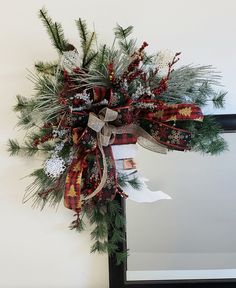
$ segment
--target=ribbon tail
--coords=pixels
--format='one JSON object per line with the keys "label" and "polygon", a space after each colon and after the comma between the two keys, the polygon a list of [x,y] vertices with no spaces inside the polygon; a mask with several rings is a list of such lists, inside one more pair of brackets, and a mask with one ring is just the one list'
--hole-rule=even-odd
{"label": "ribbon tail", "polygon": [[154,139],[162,145],[170,149],[172,149],[181,151],[188,150],[189,148],[190,143],[191,139],[191,134],[189,131],[172,126],[164,123],[160,123],[154,120],[142,119],[142,121],[141,125],[145,131],[151,135]]}
{"label": "ribbon tail", "polygon": [[107,163],[107,167],[109,168],[107,172],[107,178],[106,183],[103,188],[101,196],[103,200],[113,200],[115,197],[117,191],[118,193],[117,186],[118,188],[117,181],[117,173],[115,161],[111,145],[104,147],[104,151]]}
{"label": "ribbon tail", "polygon": [[96,196],[100,191],[101,193],[99,197],[103,199],[112,199],[114,198],[117,191],[117,176],[115,162],[112,150],[111,145],[106,146],[102,146],[101,141],[101,135],[99,132],[97,136],[98,138],[98,149],[100,153],[100,156],[98,156],[97,167],[98,170],[101,171],[101,176],[100,181],[98,185],[94,191],[92,193],[85,197],[81,194],[81,201],[86,201]]}
{"label": "ribbon tail", "polygon": [[83,170],[85,158],[81,158],[83,159],[74,159],[71,165],[68,173],[66,177],[66,182],[64,196],[64,204],[67,208],[79,213],[81,209],[81,186]]}
{"label": "ribbon tail", "polygon": [[117,135],[127,133],[129,133],[137,138],[137,142],[143,147],[149,150],[157,153],[166,154],[167,152],[166,145],[164,145],[158,141],[151,135],[150,131],[146,131],[145,127],[140,127],[139,125],[133,124],[131,124],[124,127],[120,127],[115,129],[116,136]]}
{"label": "ribbon tail", "polygon": [[82,201],[86,201],[92,198],[98,194],[101,191],[105,184],[107,179],[107,167],[106,158],[101,142],[101,135],[98,133],[97,132],[98,147],[100,151],[102,157],[103,169],[102,176],[99,184],[95,190],[92,193],[85,197],[82,195],[81,199]]}

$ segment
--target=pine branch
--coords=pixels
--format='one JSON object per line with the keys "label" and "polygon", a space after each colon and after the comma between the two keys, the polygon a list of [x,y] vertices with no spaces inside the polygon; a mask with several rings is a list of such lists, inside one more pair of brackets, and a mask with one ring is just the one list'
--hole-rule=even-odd
{"label": "pine branch", "polygon": [[98,206],[99,207],[94,207],[92,211],[93,212],[88,213],[90,222],[93,226],[93,224],[96,224],[104,222],[104,216],[105,218],[104,214],[105,215],[101,208]]}
{"label": "pine branch", "polygon": [[97,252],[98,253],[102,253],[100,254],[107,252],[107,242],[102,242],[98,240],[91,246],[90,252],[93,253]]}
{"label": "pine branch", "polygon": [[78,29],[80,36],[81,42],[81,46],[84,52],[86,50],[88,34],[86,22],[80,18],[78,19],[80,20],[76,20],[76,25]]}
{"label": "pine branch", "polygon": [[[91,248],[91,252],[95,252],[102,253],[107,252],[115,255],[119,250],[118,244],[125,240],[124,233],[125,229],[124,227],[125,223],[125,219],[122,213],[122,210],[117,201],[113,200],[114,201],[109,201],[105,204],[98,203],[91,209],[86,210],[86,213],[91,225],[94,225],[94,229],[91,233],[91,237],[94,242]],[[108,233],[108,229],[112,234],[109,241],[107,241]],[[123,254],[127,256],[127,253]]]}
{"label": "pine branch", "polygon": [[135,46],[136,42],[132,39],[130,40],[125,42],[119,41],[120,48],[121,48],[123,52],[127,55],[131,55],[133,54],[135,50]]}
{"label": "pine branch", "polygon": [[123,27],[118,24],[117,24],[115,28],[114,29],[114,33],[116,37],[120,40],[125,41],[129,35],[131,35],[133,31],[133,26],[128,26],[128,27],[124,29]]}
{"label": "pine branch", "polygon": [[93,51],[92,52],[92,47],[95,40],[95,32],[90,33],[87,28],[87,25],[85,21],[80,18],[76,22],[77,27],[80,35],[82,51],[83,51],[82,63],[82,67],[84,68],[88,67],[90,63],[94,60],[97,55],[98,54]]}
{"label": "pine branch", "polygon": [[110,239],[110,243],[116,245],[124,241],[125,241],[124,233],[123,233],[122,229],[113,229],[112,234]]}
{"label": "pine branch", "polygon": [[127,174],[122,173],[118,173],[118,183],[120,187],[124,187],[126,186],[128,181],[129,181],[129,178]]}
{"label": "pine branch", "polygon": [[33,127],[35,124],[32,117],[31,113],[30,113],[27,108],[27,110],[25,112],[24,110],[20,113],[22,114],[18,117],[19,119],[17,123],[17,126],[27,130]]}
{"label": "pine branch", "polygon": [[45,63],[45,62],[40,61],[36,63],[35,62],[35,67],[37,72],[50,75],[55,75],[55,71],[56,71],[58,64],[55,62],[49,62]]}
{"label": "pine branch", "polygon": [[137,177],[134,178],[129,180],[128,181],[128,182],[133,188],[137,190],[141,189],[142,184],[141,183]]}
{"label": "pine branch", "polygon": [[20,154],[23,156],[30,157],[34,156],[37,152],[44,152],[46,153],[51,151],[52,149],[52,147],[50,145],[51,149],[50,150],[48,146],[46,150],[45,146],[42,145],[41,147],[34,146],[31,142],[27,141],[25,142],[23,146],[19,144],[19,143],[17,140],[9,139],[7,144],[8,148],[9,149],[7,149],[10,154],[10,156],[15,156]]}
{"label": "pine branch", "polygon": [[65,38],[60,24],[55,22],[54,24],[52,20],[48,15],[47,11],[45,8],[41,8],[39,12],[39,16],[43,23],[46,28],[50,38],[51,38],[52,43],[57,50],[62,54],[66,49],[67,45],[69,45],[69,44]]}
{"label": "pine branch", "polygon": [[125,29],[118,24],[117,25],[114,29],[114,32],[117,39],[119,39],[119,45],[122,50],[126,55],[130,55],[133,54],[135,45],[135,41],[132,39],[128,41],[127,38],[132,32],[133,30],[133,26],[129,26],[126,28]]}
{"label": "pine branch", "polygon": [[106,223],[100,222],[102,223],[97,224],[93,231],[91,233],[91,238],[92,240],[96,239],[96,240],[100,239],[101,240],[106,239],[108,231],[107,232],[107,228]]}
{"label": "pine branch", "polygon": [[128,254],[128,250],[120,252],[118,252],[114,255],[116,255],[116,265],[118,265],[118,266],[122,263],[126,262],[127,260]]}
{"label": "pine branch", "polygon": [[[159,99],[164,101],[168,103],[194,103],[200,106],[206,105],[212,98],[215,94],[213,87],[219,85],[220,75],[210,66],[195,66],[187,65],[189,66],[184,66],[175,70],[170,74],[170,78],[168,81],[168,89],[159,96]],[[157,86],[160,80],[159,75],[158,75],[149,83],[152,89]]]}
{"label": "pine branch", "polygon": [[16,95],[17,104],[13,107],[13,109],[16,113],[17,112],[21,111],[27,108],[28,106],[28,99],[25,97],[20,95]]}
{"label": "pine branch", "polygon": [[92,33],[88,40],[86,44],[86,48],[84,57],[86,60],[88,53],[89,53],[93,43],[95,40],[95,32],[92,32]]}
{"label": "pine branch", "polygon": [[212,100],[213,104],[216,109],[220,108],[224,108],[225,101],[225,97],[227,93],[228,92],[219,92],[218,94],[214,96]]}
{"label": "pine branch", "polygon": [[32,142],[33,142],[38,139],[42,138],[46,136],[50,136],[51,135],[53,130],[52,127],[46,128],[43,127],[41,128],[37,131],[35,131],[35,130],[28,134],[27,139],[31,141]]}
{"label": "pine branch", "polygon": [[141,183],[137,177],[132,178],[128,175],[123,173],[118,173],[118,183],[120,187],[126,187],[128,182],[134,189],[138,190],[140,189],[142,184]]}
{"label": "pine branch", "polygon": [[86,62],[83,64],[83,67],[89,67],[93,61],[94,61],[98,54],[97,52],[90,52],[87,56]]}
{"label": "pine branch", "polygon": [[123,228],[125,219],[124,220],[124,216],[120,213],[117,213],[115,217],[115,227],[118,229]]}
{"label": "pine branch", "polygon": [[144,67],[152,64],[153,62],[153,60],[155,56],[153,55],[147,55],[145,52],[143,58],[142,64],[143,62],[142,67],[143,69]]}
{"label": "pine branch", "polygon": [[43,183],[45,183],[48,179],[48,177],[45,173],[43,168],[40,168],[35,170],[28,176],[33,177],[38,179]]}
{"label": "pine branch", "polygon": [[107,57],[107,49],[106,45],[103,45],[99,50],[93,66],[96,69],[100,71],[102,70],[104,64],[107,65],[105,64]]}
{"label": "pine branch", "polygon": [[83,59],[82,63],[84,64],[84,63],[86,59],[87,49],[87,45],[89,34],[88,30],[87,29],[87,25],[85,21],[80,18],[76,21],[76,25],[78,29],[80,37],[82,52],[83,50]]}
{"label": "pine branch", "polygon": [[217,155],[222,153],[224,151],[228,150],[228,145],[226,141],[225,141],[223,137],[219,136],[217,137],[215,137],[217,138],[213,140],[207,148],[206,153],[213,155]]}
{"label": "pine branch", "polygon": [[8,148],[7,150],[10,154],[10,156],[14,156],[19,154],[21,148],[18,141],[17,140],[9,139],[7,144]]}
{"label": "pine branch", "polygon": [[61,51],[66,51],[69,44],[67,40],[65,40],[64,33],[62,27],[60,23],[55,22],[54,24],[56,36],[61,49]]}
{"label": "pine branch", "polygon": [[228,150],[228,146],[226,142],[220,135],[222,131],[221,127],[219,125],[215,120],[213,117],[208,115],[204,117],[204,119],[202,123],[196,123],[193,121],[188,121],[184,123],[186,124],[180,128],[188,129],[192,134],[191,147],[192,152],[193,151],[200,152],[204,154],[208,154],[215,155],[222,153],[224,151]]}
{"label": "pine branch", "polygon": [[112,200],[114,201],[109,201],[107,204],[107,210],[106,219],[109,231],[110,231],[110,241],[107,249],[109,254],[114,255],[117,261],[117,265],[121,264],[121,263],[126,261],[128,254],[128,250],[121,252],[119,246],[122,245],[125,240],[125,218],[123,214],[122,208],[116,200]]}
{"label": "pine branch", "polygon": [[14,111],[16,112],[20,112],[20,114],[18,117],[19,120],[18,121],[17,125],[18,127],[22,127],[24,129],[29,129],[34,126],[34,122],[31,114],[35,107],[35,101],[31,98],[32,99],[27,99],[27,98],[20,95],[17,95],[16,97],[17,103],[13,108]]}
{"label": "pine branch", "polygon": [[81,218],[78,214],[74,216],[78,217],[77,218],[76,220],[72,221],[72,222],[69,227],[71,231],[72,230],[76,230],[77,232],[81,232],[85,230],[85,222],[83,220],[83,215]]}
{"label": "pine branch", "polygon": [[39,153],[39,148],[35,146],[31,143],[29,142],[25,142],[25,146],[24,146],[20,149],[24,150],[24,152],[27,157],[31,157],[37,153],[38,151]]}
{"label": "pine branch", "polygon": [[56,78],[49,75],[43,74],[36,74],[30,73],[29,78],[35,85],[36,96],[35,99],[34,113],[38,113],[38,119],[45,123],[56,120],[59,114],[64,110],[66,110],[66,107],[61,105],[58,100],[58,96],[60,92],[60,90],[63,85],[63,80],[58,74]]}
{"label": "pine branch", "polygon": [[118,245],[113,242],[109,241],[107,244],[107,249],[108,255],[114,254],[114,251],[118,251],[119,248]]}
{"label": "pine branch", "polygon": [[25,143],[25,146],[21,146],[18,142],[17,140],[9,139],[8,144],[8,152],[9,152],[11,156],[19,155],[19,153],[23,154],[25,156],[30,157],[37,153],[38,152],[38,148],[34,146],[33,146],[29,143]]}
{"label": "pine branch", "polygon": [[[45,153],[49,153],[53,151],[54,149],[54,144],[46,142],[43,143],[39,145],[39,150],[44,152]],[[64,160],[64,157],[63,158]]]}
{"label": "pine branch", "polygon": [[32,201],[32,207],[39,207],[42,209],[44,208],[46,204],[47,204],[54,207],[58,205],[61,201],[63,197],[65,187],[65,183],[66,173],[65,173],[57,179],[53,179],[47,176],[45,173],[44,169],[38,169],[29,175],[29,176],[34,178],[34,181],[26,188],[26,192],[24,196],[23,201],[24,203],[30,200]]}

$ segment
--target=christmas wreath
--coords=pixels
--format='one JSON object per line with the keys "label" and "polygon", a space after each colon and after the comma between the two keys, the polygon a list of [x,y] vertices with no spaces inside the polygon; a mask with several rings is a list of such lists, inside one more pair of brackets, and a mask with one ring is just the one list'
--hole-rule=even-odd
{"label": "christmas wreath", "polygon": [[[189,65],[174,69],[173,67],[179,59],[180,52],[173,55],[160,53],[153,55],[146,54],[146,41],[137,49],[135,40],[130,38],[133,27],[122,28],[118,24],[114,29],[115,38],[111,47],[104,45],[98,46],[95,33],[88,31],[86,22],[80,19],[76,23],[82,43],[79,51],[65,38],[60,24],[51,20],[45,9],[41,9],[39,14],[59,55],[59,59],[51,63],[39,62],[35,64],[36,71],[29,75],[35,86],[35,96],[28,98],[18,95],[14,110],[20,113],[18,125],[26,130],[25,144],[20,145],[17,140],[9,140],[9,150],[12,155],[21,154],[31,157],[38,153],[44,153],[46,157],[42,167],[32,172],[33,182],[26,190],[24,201],[31,199],[34,206],[57,205],[64,199],[65,206],[74,211],[76,217],[70,227],[79,231],[84,229],[84,214],[94,226],[91,235],[94,242],[90,251],[116,253],[117,261],[121,261],[126,254],[118,251],[118,243],[124,239],[124,219],[119,205],[115,199],[117,193],[126,198],[126,184],[138,189],[140,184],[135,172],[135,166],[131,159],[126,159],[133,173],[122,173],[122,169],[118,169],[120,159],[114,159],[114,147],[138,143],[149,150],[165,154],[168,150],[185,151],[189,150],[212,154],[216,154],[226,149],[226,144],[220,134],[220,128],[211,116],[204,116],[200,108],[210,101],[217,107],[223,107],[225,92],[215,92],[214,85],[218,85],[220,77],[211,66],[195,66]],[[109,243],[107,239],[108,229],[112,231]]]}

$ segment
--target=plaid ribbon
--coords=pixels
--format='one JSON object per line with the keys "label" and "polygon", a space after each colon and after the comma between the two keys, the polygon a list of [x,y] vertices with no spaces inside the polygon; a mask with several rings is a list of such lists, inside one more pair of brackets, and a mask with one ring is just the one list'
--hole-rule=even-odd
{"label": "plaid ribbon", "polygon": [[128,133],[124,133],[122,134],[116,134],[116,137],[113,143],[112,144],[112,145],[116,145],[131,144],[135,144],[137,141],[137,137],[132,134]]}

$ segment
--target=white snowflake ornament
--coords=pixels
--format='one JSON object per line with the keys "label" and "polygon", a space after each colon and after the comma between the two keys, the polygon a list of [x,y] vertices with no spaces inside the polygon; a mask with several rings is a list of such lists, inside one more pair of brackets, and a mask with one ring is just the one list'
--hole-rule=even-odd
{"label": "white snowflake ornament", "polygon": [[46,161],[44,165],[44,170],[47,176],[51,178],[57,178],[65,171],[66,167],[65,162],[62,158],[57,156],[58,155],[53,155],[52,157],[47,160]]}

